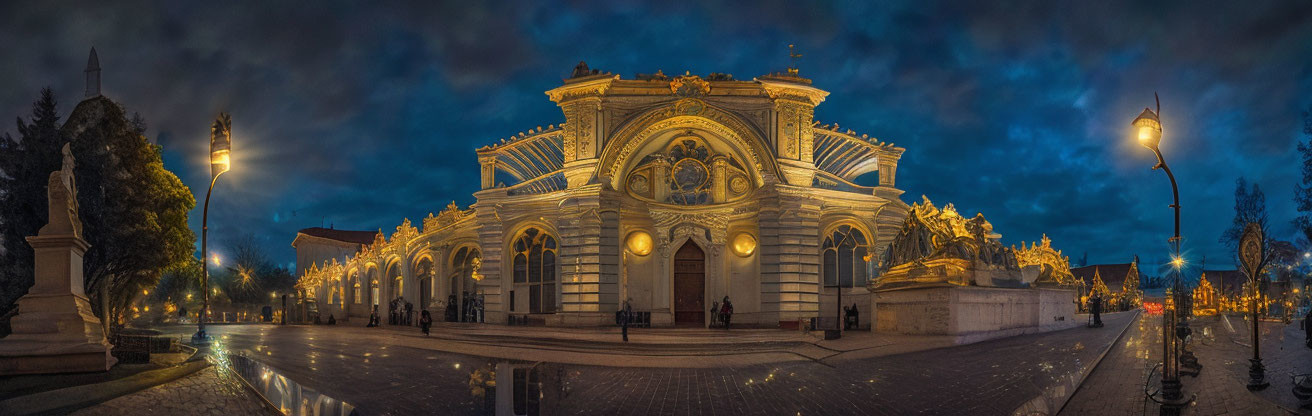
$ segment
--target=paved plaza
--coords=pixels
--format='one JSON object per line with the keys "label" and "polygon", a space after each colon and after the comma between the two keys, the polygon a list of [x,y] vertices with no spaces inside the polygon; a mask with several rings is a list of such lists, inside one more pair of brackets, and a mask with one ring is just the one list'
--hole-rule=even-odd
{"label": "paved plaza", "polygon": [[212,416],[235,415],[273,415],[277,414],[262,406],[260,398],[243,386],[233,373],[211,366],[193,374],[168,383],[107,401],[98,405],[72,412],[73,416],[154,415],[198,415]]}
{"label": "paved plaza", "polygon": [[[625,367],[492,358],[446,351],[450,345],[466,344],[486,348],[468,335],[423,337],[418,331],[317,326],[212,326],[223,351],[252,356],[282,371],[287,376],[326,395],[352,404],[365,414],[483,414],[495,411],[497,391],[515,384],[499,371],[514,367],[530,370],[541,384],[542,401],[561,414],[691,414],[695,415],[776,414],[1053,414],[1125,328],[1135,322],[1136,312],[1108,315],[1106,328],[1081,328],[891,355],[846,357],[832,350],[825,359],[789,352],[806,344],[824,350],[825,343],[794,341],[766,341],[767,332],[742,331],[743,336],[762,340],[734,345],[756,345],[736,350],[691,347],[710,335],[692,330],[689,342],[676,342],[674,334],[663,344],[639,344],[616,350],[603,343],[594,351],[578,351],[589,343],[538,347],[576,355],[641,361],[668,354],[667,363],[683,360],[692,365],[669,368]],[[772,363],[761,362],[761,355],[784,358]],[[706,359],[719,360],[720,366],[702,366]],[[360,331],[371,331],[373,336],[354,336]]]}

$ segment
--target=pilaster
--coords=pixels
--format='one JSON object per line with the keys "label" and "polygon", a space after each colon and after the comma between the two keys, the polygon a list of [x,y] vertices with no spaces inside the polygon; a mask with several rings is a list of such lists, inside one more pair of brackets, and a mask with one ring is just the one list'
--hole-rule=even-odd
{"label": "pilaster", "polygon": [[796,186],[810,186],[814,175],[814,139],[812,130],[814,109],[829,93],[805,84],[795,82],[757,79],[775,103],[771,116],[770,139],[784,179],[788,184]]}
{"label": "pilaster", "polygon": [[546,92],[550,99],[558,104],[564,114],[566,121],[563,126],[562,150],[564,157],[564,172],[568,188],[576,188],[589,184],[596,170],[597,161],[603,145],[603,118],[601,98],[619,76],[605,74],[567,81],[565,85]]}
{"label": "pilaster", "polygon": [[773,317],[783,326],[799,320],[818,316],[820,286],[819,275],[819,249],[816,242],[819,234],[819,203],[784,185],[774,185],[775,194],[765,197],[776,201],[763,201],[759,215],[761,274],[761,296],[763,320],[768,321]]}

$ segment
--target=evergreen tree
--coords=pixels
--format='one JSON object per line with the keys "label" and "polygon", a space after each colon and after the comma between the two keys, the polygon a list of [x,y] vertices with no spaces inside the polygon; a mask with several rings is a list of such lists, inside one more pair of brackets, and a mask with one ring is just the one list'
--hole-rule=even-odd
{"label": "evergreen tree", "polygon": [[1304,128],[1303,132],[1309,141],[1305,143],[1300,142],[1297,147],[1302,159],[1301,170],[1301,181],[1295,184],[1294,200],[1297,210],[1300,214],[1293,221],[1297,230],[1301,232],[1304,239],[1312,242],[1312,107],[1308,111],[1304,111],[1303,116]]}
{"label": "evergreen tree", "polygon": [[1239,241],[1248,223],[1255,222],[1259,224],[1263,230],[1267,230],[1268,220],[1264,194],[1258,184],[1254,183],[1249,187],[1245,178],[1241,177],[1236,180],[1235,201],[1235,216],[1232,221],[1231,227],[1224,232],[1219,239],[1220,243],[1224,244],[1230,252],[1236,256]]}
{"label": "evergreen tree", "polygon": [[17,119],[18,139],[7,134],[0,138],[0,314],[11,308],[16,300],[27,292],[34,283],[33,250],[24,238],[34,235],[48,221],[46,184],[50,173],[61,168],[61,148],[68,140],[60,130],[57,103],[51,90],[47,87],[41,91],[41,97],[33,105],[30,123]]}

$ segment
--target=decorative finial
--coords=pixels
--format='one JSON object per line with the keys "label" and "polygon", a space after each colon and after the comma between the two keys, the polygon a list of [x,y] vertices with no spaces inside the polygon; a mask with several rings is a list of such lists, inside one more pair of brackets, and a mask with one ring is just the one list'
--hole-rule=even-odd
{"label": "decorative finial", "polygon": [[795,45],[793,44],[788,44],[789,51],[789,55],[791,64],[788,70],[789,75],[797,76],[799,72],[797,63],[799,58],[803,56],[802,54],[796,52]]}
{"label": "decorative finial", "polygon": [[85,98],[91,98],[101,95],[100,90],[100,67],[96,50],[92,46],[89,56],[87,66],[85,70],[86,78]]}

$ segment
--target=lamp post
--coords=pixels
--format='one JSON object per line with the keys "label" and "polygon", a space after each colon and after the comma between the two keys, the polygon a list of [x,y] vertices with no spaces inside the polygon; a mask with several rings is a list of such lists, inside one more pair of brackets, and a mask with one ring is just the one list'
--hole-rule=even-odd
{"label": "lamp post", "polygon": [[[1176,355],[1175,340],[1172,331],[1176,326],[1176,312],[1179,302],[1171,302],[1165,302],[1173,307],[1163,309],[1163,356],[1161,388],[1162,395],[1160,415],[1179,415],[1183,406],[1188,402],[1183,397],[1179,375],[1179,367]],[[1152,170],[1163,169],[1172,185],[1174,217],[1174,233],[1170,241],[1173,252],[1173,266],[1180,260],[1180,207],[1177,183],[1159,148],[1163,130],[1159,119],[1160,101],[1158,100],[1157,111],[1147,108],[1132,122],[1140,144],[1153,151],[1158,161]],[[1178,270],[1175,271],[1172,291],[1168,291],[1168,295],[1172,293],[1177,296],[1180,291],[1180,282]]]}
{"label": "lamp post", "polygon": [[1248,223],[1240,240],[1239,249],[1239,257],[1249,276],[1249,283],[1252,293],[1250,304],[1252,327],[1253,356],[1250,360],[1249,380],[1247,386],[1250,391],[1257,391],[1267,388],[1269,384],[1265,379],[1264,368],[1260,355],[1259,343],[1260,339],[1259,332],[1259,309],[1258,304],[1261,292],[1259,275],[1265,264],[1266,257],[1263,231],[1258,223]]}
{"label": "lamp post", "polygon": [[194,345],[208,345],[210,339],[205,331],[205,319],[207,315],[209,304],[208,275],[208,266],[205,262],[209,257],[207,247],[207,233],[208,207],[213,188],[219,176],[230,169],[231,119],[229,115],[221,112],[211,127],[210,157],[211,167],[211,178],[203,207],[202,226],[202,278],[201,282],[202,306],[198,315],[198,332],[191,337]]}

